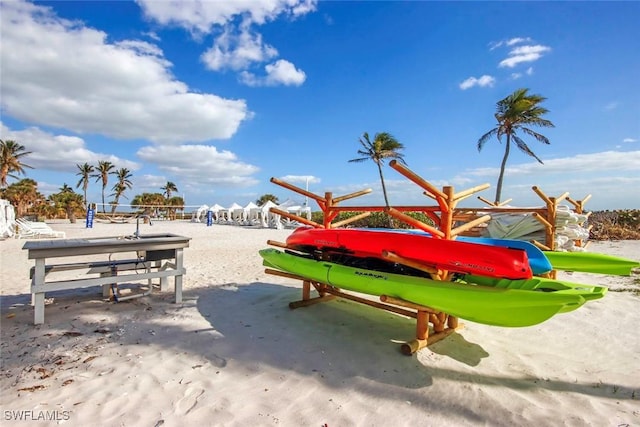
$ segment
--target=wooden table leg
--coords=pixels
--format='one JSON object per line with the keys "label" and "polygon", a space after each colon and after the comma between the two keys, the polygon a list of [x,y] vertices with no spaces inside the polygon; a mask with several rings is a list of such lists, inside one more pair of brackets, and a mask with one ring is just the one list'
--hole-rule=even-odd
{"label": "wooden table leg", "polygon": [[44,303],[45,293],[41,291],[45,281],[45,258],[40,258],[35,260],[35,268],[32,286],[36,287],[39,291],[34,293],[32,289],[32,303],[34,306],[34,324],[44,324]]}
{"label": "wooden table leg", "polygon": [[182,295],[183,273],[183,249],[179,248],[181,249],[176,249],[175,256],[176,254],[176,269],[178,270],[178,274],[175,277],[175,303],[182,303]]}

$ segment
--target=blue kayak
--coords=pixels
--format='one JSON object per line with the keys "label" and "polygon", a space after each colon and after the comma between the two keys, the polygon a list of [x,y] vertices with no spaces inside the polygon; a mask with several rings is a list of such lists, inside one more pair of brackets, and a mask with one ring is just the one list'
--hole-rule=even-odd
{"label": "blue kayak", "polygon": [[534,275],[544,274],[550,272],[553,268],[551,263],[543,251],[530,242],[517,240],[491,238],[475,237],[459,236],[456,240],[481,244],[521,249],[525,250],[528,257],[531,269]]}

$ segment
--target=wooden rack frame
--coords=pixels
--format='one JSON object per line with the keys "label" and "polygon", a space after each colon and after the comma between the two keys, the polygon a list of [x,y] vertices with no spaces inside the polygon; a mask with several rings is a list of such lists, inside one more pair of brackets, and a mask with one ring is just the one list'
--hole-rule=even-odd
{"label": "wooden rack frame", "polygon": [[[382,211],[407,224],[432,234],[434,238],[453,239],[490,220],[490,213],[530,213],[545,226],[545,244],[534,242],[543,249],[550,250],[555,248],[556,217],[558,204],[565,199],[574,205],[578,214],[583,212],[584,205],[591,195],[580,201],[575,201],[569,198],[567,193],[555,198],[546,196],[538,187],[532,187],[533,191],[545,202],[546,208],[513,208],[503,206],[512,199],[497,204],[492,203],[481,197],[477,198],[491,206],[483,208],[457,208],[458,202],[490,187],[487,183],[455,193],[453,186],[444,186],[440,190],[400,163],[393,159],[388,165],[423,189],[423,194],[437,202],[434,206],[353,206],[345,207],[339,206],[340,202],[371,193],[371,188],[334,198],[332,192],[326,192],[323,197],[278,179],[271,177],[271,182],[316,201],[323,213],[323,223],[321,224],[276,208],[270,208],[271,212],[294,221],[317,228],[338,228],[368,216],[373,212]],[[308,280],[299,276],[267,268],[265,273],[301,280],[303,284],[302,291],[302,300],[290,303],[292,309],[311,305],[339,297],[411,317],[416,319],[416,338],[402,346],[402,352],[409,355],[446,337],[462,326],[454,316],[406,301],[382,295],[379,302],[355,296],[329,285]],[[430,273],[434,280],[448,281],[451,273],[442,269],[429,269],[419,265],[412,265]],[[406,214],[406,212],[423,212],[435,225],[426,224]],[[363,212],[359,215],[337,222],[333,222],[340,212]],[[471,215],[475,218],[456,227],[452,226],[456,219]],[[286,248],[286,244],[268,240],[268,244]],[[392,253],[385,253],[384,257],[393,261],[396,255]],[[311,287],[317,291],[319,297],[311,297]],[[433,334],[429,336],[429,324],[433,325]],[[555,277],[555,272],[551,272],[551,277]]]}
{"label": "wooden rack frame", "polygon": [[[418,305],[404,300],[384,295],[380,296],[380,302],[356,296],[333,286],[309,280],[299,276],[277,270],[266,268],[265,273],[302,281],[302,299],[288,304],[291,309],[310,306],[318,303],[332,300],[338,297],[416,319],[416,338],[401,345],[401,352],[406,355],[411,355],[420,349],[446,338],[464,325],[458,323],[458,319],[425,306]],[[312,286],[317,292],[318,297],[311,297],[311,290]],[[430,333],[429,323],[433,324],[433,333]]]}

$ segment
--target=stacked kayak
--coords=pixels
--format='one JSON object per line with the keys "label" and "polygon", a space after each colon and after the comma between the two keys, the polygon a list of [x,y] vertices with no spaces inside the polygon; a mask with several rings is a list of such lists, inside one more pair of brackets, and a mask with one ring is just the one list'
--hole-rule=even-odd
{"label": "stacked kayak", "polygon": [[[523,249],[527,254],[530,267],[534,275],[541,275],[556,270],[583,272],[599,274],[628,276],[636,269],[640,269],[640,262],[620,257],[590,252],[569,252],[543,251],[531,243],[526,241],[481,237],[458,236],[456,241],[503,247]],[[393,230],[393,232],[403,232],[431,236],[430,234],[420,230]],[[384,232],[388,232],[388,229],[366,229]]]}
{"label": "stacked kayak", "polygon": [[[604,297],[607,288],[532,276],[550,271],[552,264],[545,254],[528,242],[493,239],[465,238],[458,241],[440,239],[423,232],[374,229],[317,229],[309,227],[299,227],[287,238],[285,251],[274,249],[264,249],[259,252],[266,267],[290,273],[305,279],[322,283],[342,289],[372,295],[393,297],[431,308],[464,319],[489,325],[513,327],[531,326],[542,322],[557,314],[575,310],[587,302]],[[415,265],[433,267],[451,272],[451,281],[433,280],[430,275]],[[388,253],[393,253],[398,257],[389,258]]]}
{"label": "stacked kayak", "polygon": [[299,227],[286,239],[287,247],[304,252],[342,253],[361,258],[371,257],[376,258],[383,258],[384,253],[390,252],[416,263],[453,272],[511,279],[528,279],[533,276],[526,251],[520,248],[501,246],[482,245],[467,242],[434,238],[424,233],[414,233],[361,229],[323,229],[307,227]]}
{"label": "stacked kayak", "polygon": [[351,291],[378,296],[385,295],[401,299],[438,310],[460,318],[489,325],[515,327],[531,326],[543,322],[556,314],[575,310],[589,300],[601,298],[607,290],[603,287],[583,285],[541,278],[513,280],[482,276],[466,275],[453,282],[436,281],[428,278],[350,266],[316,259],[309,255],[284,252],[276,249],[264,249],[259,251],[265,266],[294,274],[303,278]]}

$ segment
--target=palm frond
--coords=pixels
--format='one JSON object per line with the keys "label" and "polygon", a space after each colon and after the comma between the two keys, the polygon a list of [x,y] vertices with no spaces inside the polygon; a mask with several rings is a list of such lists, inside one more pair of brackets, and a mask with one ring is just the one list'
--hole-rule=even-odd
{"label": "palm frond", "polygon": [[516,145],[521,151],[530,156],[536,159],[539,163],[544,164],[542,160],[535,155],[523,140],[516,135],[512,135],[512,139],[516,144]]}
{"label": "palm frond", "polygon": [[478,151],[481,151],[485,143],[493,136],[498,132],[498,128],[494,128],[486,133],[480,137],[477,143],[477,147]]}

